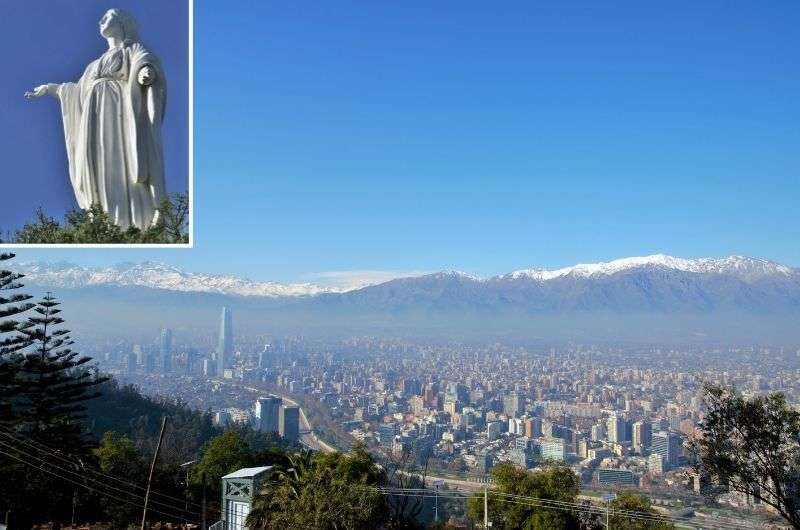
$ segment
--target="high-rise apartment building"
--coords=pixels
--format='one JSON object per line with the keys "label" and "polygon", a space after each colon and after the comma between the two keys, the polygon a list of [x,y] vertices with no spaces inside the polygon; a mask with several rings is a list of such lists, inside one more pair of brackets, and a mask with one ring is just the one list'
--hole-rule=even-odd
{"label": "high-rise apartment building", "polygon": [[564,461],[566,456],[566,445],[564,439],[554,439],[550,440],[543,440],[539,443],[541,458],[544,460],[548,460]]}
{"label": "high-rise apartment building", "polygon": [[607,437],[610,442],[619,443],[625,441],[625,419],[613,413],[607,420]]}
{"label": "high-rise apartment building", "polygon": [[542,422],[541,418],[535,417],[530,418],[525,418],[525,435],[529,438],[537,438],[542,436]]}
{"label": "high-rise apartment building", "polygon": [[633,445],[636,450],[640,452],[650,447],[652,443],[652,425],[650,422],[642,421],[638,421],[633,424]]}
{"label": "high-rise apartment building", "polygon": [[255,406],[256,426],[260,431],[267,432],[280,432],[279,423],[280,409],[282,404],[282,400],[279,396],[270,395],[270,396],[258,398]]}
{"label": "high-rise apartment building", "polygon": [[680,436],[675,433],[664,431],[652,434],[652,438],[651,453],[661,455],[664,459],[666,468],[670,469],[677,466],[681,443]]}
{"label": "high-rise apartment building", "polygon": [[296,441],[299,439],[299,408],[296,406],[290,406],[282,405],[279,410],[279,432],[280,436],[287,440]]}
{"label": "high-rise apartment building", "polygon": [[515,417],[521,414],[524,410],[524,406],[522,401],[522,397],[515,392],[512,392],[504,397],[503,405],[503,409],[504,413],[511,417]]}

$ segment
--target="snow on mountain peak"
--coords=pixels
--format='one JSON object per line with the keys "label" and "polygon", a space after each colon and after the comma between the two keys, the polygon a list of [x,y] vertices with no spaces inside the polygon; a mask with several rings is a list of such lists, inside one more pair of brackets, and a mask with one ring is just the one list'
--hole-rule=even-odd
{"label": "snow on mountain peak", "polygon": [[26,275],[26,282],[55,287],[76,288],[101,285],[136,286],[186,292],[200,292],[246,296],[283,297],[311,296],[335,291],[309,283],[282,284],[275,282],[259,282],[234,277],[186,272],[179,268],[161,263],[148,262],[136,263],[122,263],[109,267],[88,268],[62,262],[52,263],[23,263],[19,265],[20,272]]}
{"label": "snow on mountain peak", "polygon": [[713,258],[688,259],[675,257],[663,254],[656,254],[647,256],[623,258],[607,262],[584,264],[553,270],[535,269],[527,269],[515,271],[501,277],[513,279],[530,279],[545,281],[569,275],[585,278],[600,275],[610,275],[632,269],[657,267],[687,272],[704,273],[730,274],[741,278],[750,279],[771,275],[789,275],[794,271],[789,267],[767,260],[742,256],[732,256],[717,259]]}
{"label": "snow on mountain peak", "polygon": [[[48,263],[32,263],[18,264],[18,271],[26,275],[26,282],[42,286],[69,288],[106,285],[113,286],[135,286],[185,292],[197,292],[256,297],[303,297],[329,293],[340,293],[387,281],[378,279],[363,285],[342,285],[326,287],[311,283],[294,283],[260,282],[236,277],[188,272],[170,265],[152,262],[122,263],[109,267],[83,267],[64,262]],[[800,275],[800,271],[768,260],[741,256],[732,256],[716,259],[711,258],[687,259],[660,254],[647,256],[623,258],[603,263],[580,264],[555,270],[533,269],[520,270],[491,278],[484,279],[456,270],[443,271],[422,277],[470,282],[483,282],[509,280],[530,280],[542,282],[564,277],[591,278],[611,275],[629,270],[662,269],[695,273],[729,275],[748,282],[770,277],[784,277]],[[405,275],[403,279],[417,276]]]}

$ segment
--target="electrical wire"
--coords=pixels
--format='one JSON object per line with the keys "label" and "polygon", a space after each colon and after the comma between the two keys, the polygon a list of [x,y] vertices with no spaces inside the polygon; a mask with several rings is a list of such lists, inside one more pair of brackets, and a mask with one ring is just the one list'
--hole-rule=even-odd
{"label": "electrical wire", "polygon": [[[20,462],[28,466],[52,475],[60,479],[86,489],[92,492],[97,492],[115,500],[140,508],[144,508],[144,505],[133,502],[127,499],[116,497],[97,488],[95,488],[61,475],[51,470],[44,467],[37,466],[23,459],[2,450],[0,450],[0,454],[4,455]],[[177,520],[181,520],[185,517],[161,511],[157,509],[148,507],[148,510]]]}
{"label": "electrical wire", "polygon": [[[627,510],[613,509],[607,510],[601,506],[591,505],[575,502],[561,501],[509,494],[494,491],[490,493],[495,501],[568,511],[573,511],[603,515],[607,514],[620,516],[631,519],[655,522],[673,522],[687,524],[694,526],[699,525],[706,528],[710,527],[728,529],[734,528],[741,529],[753,529],[758,527],[746,523],[709,521],[700,523],[687,517],[657,514]],[[421,498],[446,498],[462,500],[473,496],[466,494],[440,491],[436,492],[428,489],[414,488],[378,488],[381,492],[391,495],[402,495]]]}
{"label": "electrical wire", "polygon": [[[22,439],[23,434],[16,432],[12,435],[11,429],[0,425],[0,434],[5,436],[16,442],[24,444],[56,458],[66,463],[74,465],[80,465],[79,461],[72,460],[58,451],[28,437],[27,440]],[[88,472],[108,480],[112,480],[124,485],[146,491],[145,487],[123,479],[106,474],[91,468],[83,468]],[[185,503],[187,499],[183,499],[150,489],[151,495],[157,495],[178,502]],[[201,509],[201,504],[190,501],[187,503]]]}
{"label": "electrical wire", "polygon": [[[101,485],[95,489],[100,492],[105,493],[107,492],[101,488],[107,488],[111,490],[135,497],[138,499],[143,499],[143,497],[131,491],[118,488],[110,484],[105,483],[93,478],[89,477],[84,474],[55,464],[39,456],[31,454],[0,440],[0,445],[8,449],[16,451],[30,458],[36,459],[43,464],[48,465],[62,472],[81,477],[86,481]],[[150,499],[150,502],[168,509],[172,509],[184,511],[184,508],[162,502],[155,499]]]}

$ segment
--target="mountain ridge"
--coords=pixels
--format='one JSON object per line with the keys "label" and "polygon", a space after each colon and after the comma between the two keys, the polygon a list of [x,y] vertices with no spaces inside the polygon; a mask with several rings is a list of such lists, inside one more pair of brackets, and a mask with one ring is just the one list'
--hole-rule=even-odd
{"label": "mountain ridge", "polygon": [[196,273],[158,262],[122,263],[109,267],[85,267],[66,262],[23,262],[16,267],[27,276],[29,282],[42,286],[76,288],[97,285],[146,287],[173,291],[210,293],[239,296],[282,297],[313,297],[325,294],[349,293],[403,279],[409,282],[449,278],[467,282],[490,284],[512,283],[524,281],[542,284],[566,278],[598,279],[632,271],[676,271],[684,273],[730,276],[747,283],[752,283],[768,278],[787,278],[800,277],[800,270],[766,259],[741,256],[718,258],[685,259],[662,254],[624,258],[607,262],[582,264],[556,269],[522,269],[485,278],[454,270],[441,271],[419,276],[409,276],[352,288],[333,288],[310,283],[283,283],[268,281],[255,281],[234,276]]}
{"label": "mountain ridge", "polygon": [[204,333],[217,328],[220,306],[228,306],[235,315],[237,330],[335,337],[369,335],[480,340],[594,341],[672,344],[745,344],[760,342],[800,346],[800,270],[766,260],[742,257],[682,261],[661,255],[558,269],[547,274],[510,273],[483,278],[452,270],[411,277],[401,277],[361,288],[339,291],[309,284],[280,284],[193,273],[163,264],[122,264],[115,267],[82,268],[67,264],[12,264],[13,269],[29,274],[22,281],[32,294],[53,290],[63,302],[71,324],[91,337],[98,333],[140,335],[145,331],[170,326],[181,332]]}

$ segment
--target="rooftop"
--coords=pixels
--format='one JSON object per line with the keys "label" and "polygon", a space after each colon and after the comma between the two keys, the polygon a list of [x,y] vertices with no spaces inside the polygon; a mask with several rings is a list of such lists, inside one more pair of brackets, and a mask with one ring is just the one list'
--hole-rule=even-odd
{"label": "rooftop", "polygon": [[272,469],[272,466],[263,466],[261,467],[243,468],[222,477],[223,479],[236,478],[252,478],[268,470]]}

